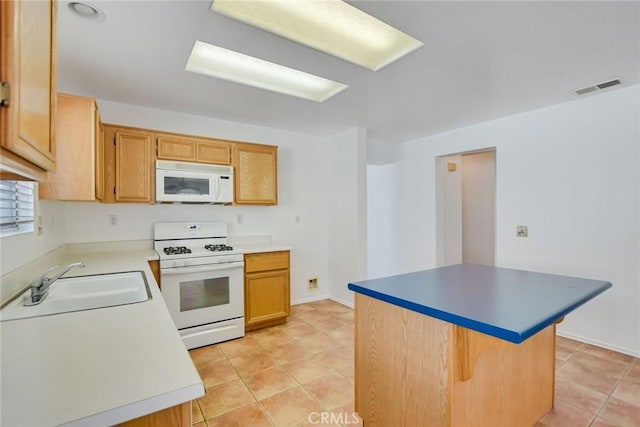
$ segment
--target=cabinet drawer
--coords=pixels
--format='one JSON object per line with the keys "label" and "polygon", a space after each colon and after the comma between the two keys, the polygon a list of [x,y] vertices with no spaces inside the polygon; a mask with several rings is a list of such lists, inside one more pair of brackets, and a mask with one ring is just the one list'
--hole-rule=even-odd
{"label": "cabinet drawer", "polygon": [[289,251],[282,251],[280,252],[272,252],[252,254],[245,254],[244,258],[245,262],[245,273],[283,269],[289,269]]}

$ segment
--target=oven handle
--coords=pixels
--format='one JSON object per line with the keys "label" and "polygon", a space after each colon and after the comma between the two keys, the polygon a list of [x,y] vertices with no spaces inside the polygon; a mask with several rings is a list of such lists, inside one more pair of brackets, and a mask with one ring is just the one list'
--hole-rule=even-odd
{"label": "oven handle", "polygon": [[172,275],[188,273],[193,273],[213,271],[228,270],[232,269],[241,268],[244,266],[244,262],[240,261],[236,262],[222,264],[201,266],[190,266],[171,268],[164,268],[160,269],[161,275]]}

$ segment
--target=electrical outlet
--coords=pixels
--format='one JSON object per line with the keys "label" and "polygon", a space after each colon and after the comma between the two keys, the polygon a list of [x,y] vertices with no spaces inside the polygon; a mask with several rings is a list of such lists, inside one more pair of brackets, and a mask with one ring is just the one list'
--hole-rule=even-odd
{"label": "electrical outlet", "polygon": [[528,237],[528,226],[523,226],[521,225],[516,227],[516,233],[517,237]]}
{"label": "electrical outlet", "polygon": [[312,278],[308,279],[308,290],[318,290],[318,278],[316,277],[314,278]]}
{"label": "electrical outlet", "polygon": [[38,215],[36,219],[36,224],[37,236],[42,235],[43,231],[43,219],[41,215]]}
{"label": "electrical outlet", "polygon": [[237,224],[243,224],[243,221],[244,219],[242,214],[238,214],[237,217]]}
{"label": "electrical outlet", "polygon": [[118,222],[118,216],[114,214],[110,214],[112,215],[109,215],[109,225],[112,226],[117,226]]}

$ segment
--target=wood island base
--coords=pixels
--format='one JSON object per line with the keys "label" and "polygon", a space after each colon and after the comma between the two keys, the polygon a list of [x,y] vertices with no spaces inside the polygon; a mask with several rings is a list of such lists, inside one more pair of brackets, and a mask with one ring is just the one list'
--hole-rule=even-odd
{"label": "wood island base", "polygon": [[447,426],[466,427],[531,426],[553,407],[555,364],[555,324],[550,325],[520,344],[515,344],[372,298],[355,293],[355,408],[367,427],[377,426],[434,427]]}

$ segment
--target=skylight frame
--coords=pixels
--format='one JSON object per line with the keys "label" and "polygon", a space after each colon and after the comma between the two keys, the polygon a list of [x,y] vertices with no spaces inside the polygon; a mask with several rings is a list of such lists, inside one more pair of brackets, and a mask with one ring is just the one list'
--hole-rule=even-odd
{"label": "skylight frame", "polygon": [[421,47],[424,43],[347,3],[339,0],[213,0],[211,6],[212,11],[291,40],[374,71],[379,70]]}
{"label": "skylight frame", "polygon": [[184,70],[254,87],[318,102],[323,102],[348,88],[348,85],[309,73],[288,67],[198,40],[196,40]]}

